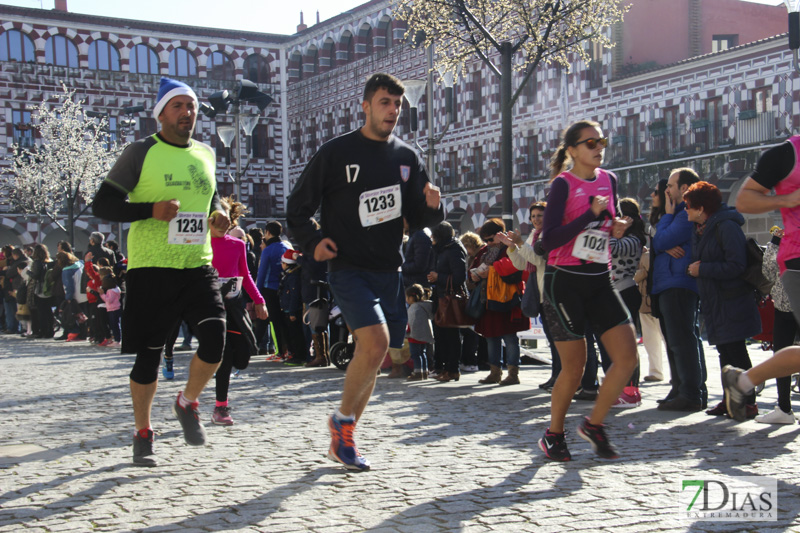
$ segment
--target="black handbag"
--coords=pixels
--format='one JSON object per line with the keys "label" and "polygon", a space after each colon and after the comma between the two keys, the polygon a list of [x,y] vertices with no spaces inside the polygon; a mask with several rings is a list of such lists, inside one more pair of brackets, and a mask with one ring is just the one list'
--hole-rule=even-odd
{"label": "black handbag", "polygon": [[481,279],[470,293],[467,305],[466,312],[469,316],[477,320],[481,318],[485,312],[487,307],[486,286],[486,279]]}
{"label": "black handbag", "polygon": [[540,293],[535,272],[531,272],[529,275],[525,290],[521,300],[521,309],[524,315],[530,318],[538,317],[541,311]]}

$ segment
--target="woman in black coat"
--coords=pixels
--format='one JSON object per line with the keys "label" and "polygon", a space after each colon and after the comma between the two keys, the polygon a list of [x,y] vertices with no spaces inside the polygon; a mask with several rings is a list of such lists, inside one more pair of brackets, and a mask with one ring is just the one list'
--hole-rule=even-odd
{"label": "woman in black coat", "polygon": [[[752,367],[745,340],[760,333],[762,328],[753,288],[741,278],[746,266],[746,239],[741,227],[744,223],[744,217],[734,209],[722,203],[720,190],[712,184],[700,181],[691,186],[684,195],[688,219],[696,224],[692,247],[692,262],[688,268],[688,275],[696,277],[709,345],[714,345],[719,353],[721,368],[728,364],[746,370]],[[754,393],[747,400],[747,416],[752,419],[758,414]],[[727,413],[724,397],[721,403],[705,412],[711,415],[721,416]]]}
{"label": "woman in black coat", "polygon": [[[447,222],[443,222],[433,228],[431,237],[433,244],[434,268],[428,275],[428,281],[433,284],[433,293],[434,313],[438,306],[439,299],[447,293],[448,283],[454,291],[463,290],[466,280],[467,266],[466,262],[467,252],[459,240],[455,238],[454,228]],[[436,380],[444,382],[453,380],[458,381],[460,377],[459,365],[461,353],[461,335],[460,328],[453,328],[441,327],[434,324],[435,352],[435,369],[437,373]]]}
{"label": "woman in black coat", "polygon": [[34,322],[34,335],[38,338],[52,338],[54,335],[54,318],[52,310],[52,306],[54,302],[52,295],[52,283],[49,289],[49,294],[46,288],[46,276],[48,272],[53,266],[47,246],[43,244],[35,244],[34,251],[32,256],[33,262],[30,272],[31,285],[34,292],[35,311],[38,317],[38,321]]}

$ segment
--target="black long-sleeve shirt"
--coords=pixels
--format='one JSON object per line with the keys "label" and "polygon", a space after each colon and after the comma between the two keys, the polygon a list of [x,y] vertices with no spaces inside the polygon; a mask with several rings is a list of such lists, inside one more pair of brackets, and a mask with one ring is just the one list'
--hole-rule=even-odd
{"label": "black long-sleeve shirt", "polygon": [[[338,256],[330,262],[330,270],[349,268],[374,271],[397,271],[402,263],[400,248],[403,234],[403,218],[407,219],[412,232],[423,227],[432,227],[444,219],[443,208],[431,209],[427,207],[423,189],[429,180],[421,160],[412,148],[393,136],[384,142],[367,139],[357,130],[336,138],[323,145],[307,165],[288,199],[287,208],[287,221],[290,232],[307,254],[313,254],[315,247],[326,236],[336,243]],[[316,230],[310,220],[321,206],[321,231]],[[387,209],[386,218],[367,219]],[[390,211],[397,202],[401,203],[399,213]]]}

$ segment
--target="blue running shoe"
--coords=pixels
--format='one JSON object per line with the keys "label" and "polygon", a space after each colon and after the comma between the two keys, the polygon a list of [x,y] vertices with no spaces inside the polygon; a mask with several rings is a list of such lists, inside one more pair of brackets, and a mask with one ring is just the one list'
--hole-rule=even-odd
{"label": "blue running shoe", "polygon": [[331,460],[340,463],[350,470],[361,471],[366,471],[370,469],[370,462],[359,453],[355,445],[353,435],[355,424],[355,420],[338,420],[333,414],[329,419],[328,424],[332,439],[329,451],[327,457]]}
{"label": "blue running shoe", "polygon": [[168,359],[164,358],[164,364],[162,367],[162,374],[165,379],[169,380],[173,380],[175,375],[173,369],[173,359]]}

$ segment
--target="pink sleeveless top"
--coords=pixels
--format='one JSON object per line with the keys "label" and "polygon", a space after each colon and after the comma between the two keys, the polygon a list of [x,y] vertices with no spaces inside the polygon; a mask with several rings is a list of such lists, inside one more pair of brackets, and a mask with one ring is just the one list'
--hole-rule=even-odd
{"label": "pink sleeveless top", "polygon": [[[800,257],[800,206],[792,208],[781,208],[781,213],[785,231],[785,234],[781,241],[777,257],[781,275],[786,270],[785,261]],[[796,159],[795,165],[787,177],[780,181],[775,188],[776,193],[780,195],[789,194],[800,188],[800,156],[800,136],[794,136],[789,139],[794,148]]]}
{"label": "pink sleeveless top", "polygon": [[[585,230],[592,229],[610,233],[613,223],[613,219],[616,215],[615,210],[616,200],[613,196],[613,189],[609,172],[598,168],[596,172],[596,177],[592,180],[584,180],[567,171],[563,172],[554,179],[565,179],[569,187],[569,194],[562,221],[563,226],[584,214],[591,205],[592,198],[596,196],[609,196],[609,203],[607,208],[612,218],[606,217],[602,222],[594,221],[586,226]],[[565,245],[550,251],[547,264],[557,266],[576,266],[586,264],[581,259],[573,256],[572,252],[579,234]],[[608,265],[611,269],[610,243],[607,247]]]}

